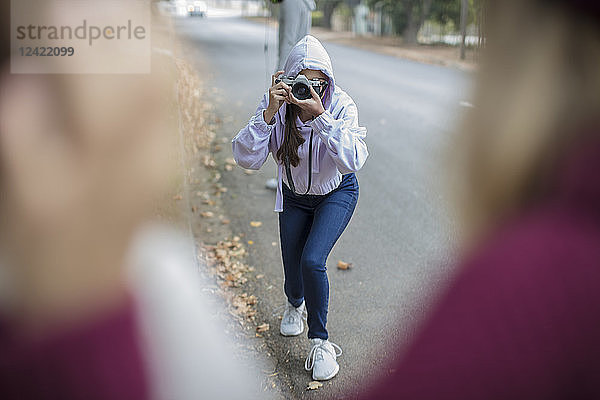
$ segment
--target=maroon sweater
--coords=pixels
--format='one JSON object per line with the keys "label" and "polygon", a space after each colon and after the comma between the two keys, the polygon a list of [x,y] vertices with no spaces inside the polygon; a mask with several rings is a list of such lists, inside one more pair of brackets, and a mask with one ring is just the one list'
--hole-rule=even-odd
{"label": "maroon sweater", "polygon": [[33,341],[11,335],[9,326],[0,324],[0,399],[11,399],[102,400],[140,400],[149,398],[149,393],[144,361],[140,350],[134,303],[130,302],[121,308],[95,320],[65,331]]}
{"label": "maroon sweater", "polygon": [[454,282],[449,287],[402,358],[384,370],[393,372],[375,385],[364,399],[434,399],[438,400],[501,399],[600,399],[600,142],[578,152],[561,168],[551,195],[506,224],[463,263]]}

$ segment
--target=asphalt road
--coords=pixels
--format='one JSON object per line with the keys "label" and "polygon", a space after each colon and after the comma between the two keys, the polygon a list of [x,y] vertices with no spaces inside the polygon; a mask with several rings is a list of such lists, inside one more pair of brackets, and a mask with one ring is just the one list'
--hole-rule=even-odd
{"label": "asphalt road", "polygon": [[[274,309],[285,301],[282,289],[282,268],[278,242],[277,214],[273,212],[274,193],[264,189],[264,181],[275,173],[274,163],[270,160],[257,175],[245,175],[241,169],[223,173],[223,182],[228,189],[224,202],[233,230],[251,241],[249,261],[264,278],[252,280],[251,287],[259,295],[259,315],[273,327],[267,336],[273,356],[278,360],[277,369],[288,398],[328,398],[366,386],[367,375],[385,373],[381,360],[397,352],[423,314],[423,300],[449,275],[452,243],[455,239],[447,204],[444,157],[461,110],[460,102],[469,99],[471,77],[462,71],[403,60],[350,47],[324,43],[332,59],[337,83],[352,96],[358,106],[360,123],[368,128],[367,143],[371,155],[358,175],[360,186],[359,204],[350,224],[329,257],[330,299],[328,328],[331,340],[343,347],[344,353],[340,359],[341,374],[317,391],[305,391],[310,376],[303,368],[304,357],[309,350],[307,337],[285,338],[278,335],[278,319]],[[245,125],[267,87],[268,77],[275,65],[276,31],[259,24],[237,18],[178,19],[177,30],[191,45],[190,55],[200,70],[207,85],[216,88],[206,100],[214,104],[223,122],[217,135],[231,138]],[[353,269],[346,271],[337,270],[337,260],[353,263]],[[260,229],[248,226],[251,220],[263,221]],[[230,145],[225,145],[224,156],[231,157]],[[266,38],[270,52],[263,52]]]}

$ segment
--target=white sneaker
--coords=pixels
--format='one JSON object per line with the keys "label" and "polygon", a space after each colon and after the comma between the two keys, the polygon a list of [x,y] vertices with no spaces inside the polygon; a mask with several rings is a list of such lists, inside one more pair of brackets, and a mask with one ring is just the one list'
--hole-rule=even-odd
{"label": "white sneaker", "polygon": [[273,190],[277,190],[278,186],[278,182],[276,178],[271,178],[266,181],[265,186],[268,189]]}
{"label": "white sneaker", "polygon": [[337,345],[327,340],[316,338],[312,338],[311,343],[312,347],[305,361],[305,369],[308,371],[312,370],[312,380],[328,380],[334,377],[339,371],[339,366],[336,360],[337,357],[341,356],[342,352],[341,348]]}
{"label": "white sneaker", "polygon": [[298,308],[294,307],[291,303],[287,302],[285,311],[282,318],[280,327],[280,331],[282,335],[287,336],[296,336],[301,334],[304,330],[304,324],[303,322],[305,310],[305,304],[304,300]]}

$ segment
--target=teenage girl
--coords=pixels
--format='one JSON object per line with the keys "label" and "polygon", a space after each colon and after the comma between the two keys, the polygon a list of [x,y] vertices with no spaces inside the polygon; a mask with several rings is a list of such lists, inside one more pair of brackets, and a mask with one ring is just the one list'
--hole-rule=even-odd
{"label": "teenage girl", "polygon": [[[244,168],[259,169],[271,153],[278,166],[278,186],[275,211],[279,213],[280,238],[284,270],[284,289],[288,304],[281,321],[280,332],[286,336],[300,335],[304,330],[303,315],[306,309],[311,349],[306,359],[305,366],[315,380],[327,380],[335,376],[340,369],[335,357],[341,355],[341,348],[329,341],[326,326],[329,295],[326,261],[331,250],[349,222],[358,200],[359,188],[355,174],[363,165],[368,155],[365,142],[366,128],[359,126],[357,107],[349,95],[335,85],[330,57],[317,39],[308,34],[294,46],[288,57],[283,71],[278,71],[273,77],[271,86],[248,123],[233,139],[233,151],[236,162]],[[276,78],[304,75],[311,83],[311,98],[300,100],[292,93],[292,87]]]}

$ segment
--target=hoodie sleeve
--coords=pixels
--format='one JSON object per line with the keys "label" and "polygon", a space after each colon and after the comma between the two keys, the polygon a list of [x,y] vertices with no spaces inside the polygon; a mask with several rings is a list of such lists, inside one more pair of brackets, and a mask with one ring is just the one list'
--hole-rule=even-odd
{"label": "hoodie sleeve", "polygon": [[274,130],[275,124],[269,125],[264,121],[263,112],[267,107],[268,103],[268,96],[266,93],[258,106],[255,114],[250,119],[248,123],[232,140],[232,147],[234,158],[237,164],[244,168],[258,170],[264,163],[268,157],[271,147],[271,135]]}
{"label": "hoodie sleeve", "polygon": [[364,140],[367,131],[365,127],[360,127],[358,123],[358,111],[354,102],[351,100],[338,112],[334,112],[339,115],[338,119],[334,118],[330,111],[326,111],[318,117],[311,123],[312,127],[319,135],[322,141],[324,142],[338,169],[343,174],[359,171],[364,164],[368,156],[368,152],[366,144]]}

